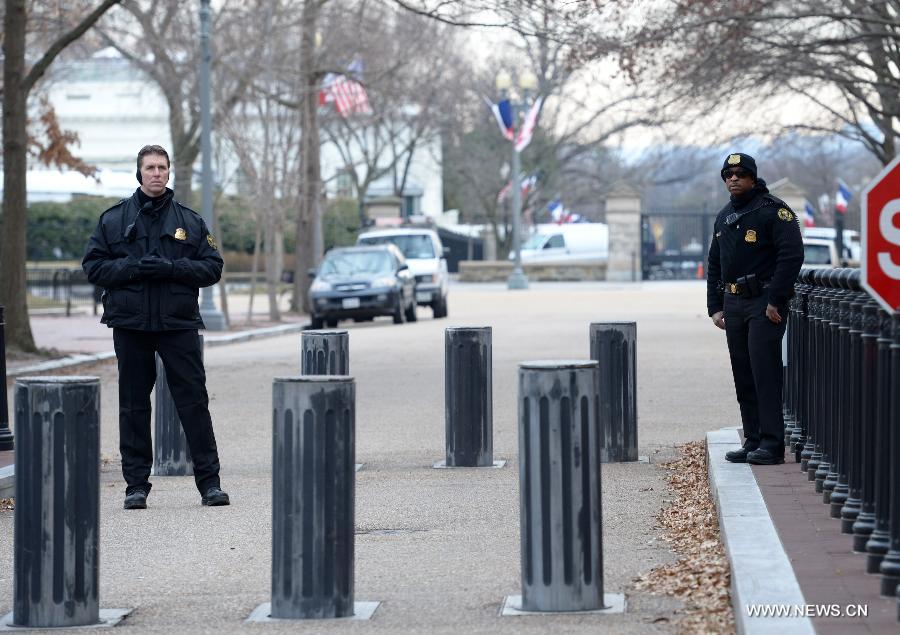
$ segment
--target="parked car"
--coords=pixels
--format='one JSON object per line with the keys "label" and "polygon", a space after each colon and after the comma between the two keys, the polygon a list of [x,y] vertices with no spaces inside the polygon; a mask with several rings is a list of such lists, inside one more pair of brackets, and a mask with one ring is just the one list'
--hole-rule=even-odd
{"label": "parked car", "polygon": [[828,239],[810,238],[803,238],[804,254],[804,258],[803,267],[819,269],[841,267],[841,262],[837,254],[837,250],[833,240]]}
{"label": "parked car", "polygon": [[311,269],[308,274],[314,278],[309,291],[312,328],[317,329],[327,326],[333,329],[341,319],[370,320],[377,316],[389,315],[397,325],[406,320],[411,322],[416,320],[415,280],[402,253],[392,245],[335,248],[329,251],[317,269]]}
{"label": "parked car", "polygon": [[443,318],[448,316],[448,307],[447,302],[449,277],[445,250],[436,231],[426,228],[406,227],[367,231],[359,235],[356,245],[373,245],[390,244],[396,246],[403,254],[416,281],[415,300],[418,305],[431,307],[435,318]]}
{"label": "parked car", "polygon": [[[843,245],[844,251],[842,259],[846,266],[859,266],[861,255],[861,250],[860,233],[855,230],[845,230],[843,232]],[[836,229],[829,227],[808,227],[803,229],[803,235],[804,239],[825,239],[834,241],[836,237]]]}
{"label": "parked car", "polygon": [[[571,224],[538,224],[531,235],[521,246],[521,257],[523,262],[535,262],[553,264],[590,261],[605,262],[608,258],[608,246],[609,238],[608,225],[601,223],[575,223]],[[510,259],[514,258],[514,254],[510,254]]]}

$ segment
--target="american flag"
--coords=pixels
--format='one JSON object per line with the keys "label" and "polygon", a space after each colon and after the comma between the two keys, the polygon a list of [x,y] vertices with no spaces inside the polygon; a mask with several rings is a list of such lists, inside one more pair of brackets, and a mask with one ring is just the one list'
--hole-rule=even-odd
{"label": "american flag", "polygon": [[348,66],[346,74],[329,74],[324,78],[319,100],[321,105],[334,102],[338,114],[345,118],[353,114],[371,114],[371,109],[365,89],[358,79],[362,77],[363,67],[361,60],[355,60]]}

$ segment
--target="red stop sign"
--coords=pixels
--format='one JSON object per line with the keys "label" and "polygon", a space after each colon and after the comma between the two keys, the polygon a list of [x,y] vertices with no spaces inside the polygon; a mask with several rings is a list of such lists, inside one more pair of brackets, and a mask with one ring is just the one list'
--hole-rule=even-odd
{"label": "red stop sign", "polygon": [[888,311],[900,310],[900,156],[897,156],[864,190],[861,202],[862,249],[861,276],[862,286]]}

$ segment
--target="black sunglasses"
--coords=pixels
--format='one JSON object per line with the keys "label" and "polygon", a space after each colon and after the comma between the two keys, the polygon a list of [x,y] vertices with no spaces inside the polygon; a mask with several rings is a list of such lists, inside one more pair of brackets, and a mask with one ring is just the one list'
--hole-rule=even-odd
{"label": "black sunglasses", "polygon": [[733,176],[737,176],[739,178],[746,178],[751,176],[753,174],[751,172],[745,169],[741,168],[734,168],[722,172],[722,176],[725,181]]}

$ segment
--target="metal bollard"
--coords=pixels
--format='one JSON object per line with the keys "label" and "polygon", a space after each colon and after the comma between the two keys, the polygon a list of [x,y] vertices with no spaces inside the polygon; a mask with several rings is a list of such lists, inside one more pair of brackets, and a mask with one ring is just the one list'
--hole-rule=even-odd
{"label": "metal bollard", "polygon": [[[891,425],[889,443],[891,460],[889,465],[890,479],[890,508],[889,525],[890,533],[889,550],[884,556],[880,565],[881,581],[881,596],[894,597],[900,588],[900,537],[900,426]],[[892,318],[892,340],[890,348],[891,362],[891,375],[895,387],[900,379],[900,311],[894,311]],[[891,391],[890,402],[890,415],[893,422],[900,421],[900,391],[896,390]]]}
{"label": "metal bollard", "polygon": [[520,512],[522,583],[522,609],[528,611],[583,611],[604,609],[602,549],[601,472],[599,461],[601,449],[597,416],[598,406],[597,387],[599,369],[596,361],[523,362],[519,368],[518,406],[520,473]]}
{"label": "metal bollard", "polygon": [[348,617],[354,615],[354,576],[355,386],[353,378],[345,376],[303,376],[275,378],[273,385],[273,529],[271,618],[304,619]]}
{"label": "metal bollard", "polygon": [[5,310],[4,306],[0,305],[0,451],[14,450],[14,438],[10,429],[9,422],[8,407],[6,387],[6,357],[5,334]]}
{"label": "metal bollard", "polygon": [[[155,433],[153,474],[160,476],[193,476],[193,465],[184,430],[168,385],[165,369],[161,359],[157,353],[156,360],[155,404],[154,409]],[[203,336],[199,335],[200,339],[201,361],[203,357]]]}
{"label": "metal bollard", "polygon": [[445,405],[446,467],[493,467],[492,435],[492,327],[452,327],[445,329]]}
{"label": "metal bollard", "polygon": [[345,376],[349,374],[349,336],[347,330],[309,330],[301,332],[301,358],[300,371],[301,375],[322,375]]}
{"label": "metal bollard", "polygon": [[16,465],[21,468],[16,480],[13,625],[32,628],[85,626],[99,623],[99,467],[100,385],[97,377],[29,377],[17,379],[14,388],[14,405],[16,433]]}
{"label": "metal bollard", "polygon": [[590,357],[599,363],[598,387],[599,403],[598,420],[601,439],[600,444],[600,461],[605,462],[638,461],[636,381],[636,322],[610,322],[606,323],[591,323],[590,328]]}

